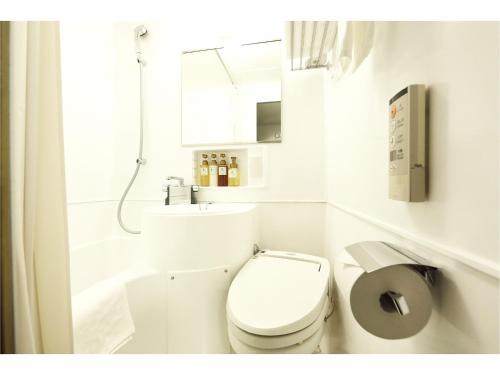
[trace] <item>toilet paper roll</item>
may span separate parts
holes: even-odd
[[[373,335],[387,339],[400,339],[409,337],[414,335],[424,328],[430,318],[432,310],[432,296],[428,285],[422,276],[410,267],[403,265],[393,265],[368,273],[358,266],[340,262],[334,268],[337,285],[340,293],[349,301],[352,313],[359,325]],[[403,296],[404,316],[399,313],[388,296],[388,292]]]

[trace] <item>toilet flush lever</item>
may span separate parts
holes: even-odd
[[[261,251],[258,245],[259,244],[254,244],[253,247],[253,255],[255,256]]]

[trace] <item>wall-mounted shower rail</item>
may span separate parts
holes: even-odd
[[[333,21],[290,21],[290,49],[291,71],[299,70],[321,68],[328,66],[327,54],[332,50],[335,43],[337,31],[337,23]]]

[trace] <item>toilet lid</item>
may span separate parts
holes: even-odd
[[[229,290],[227,302],[227,310],[228,318],[238,327],[248,332],[259,335],[282,335],[292,333],[302,329],[313,323],[321,311],[328,288],[329,270],[329,264],[326,259],[309,255],[276,251],[268,251],[248,261],[234,279]]]

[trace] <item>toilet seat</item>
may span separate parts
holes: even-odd
[[[231,332],[229,332],[229,338],[231,345],[233,349],[236,353],[245,354],[310,354],[314,352],[317,348],[320,342],[323,335],[324,331],[325,324],[322,324],[318,330],[309,338],[303,342],[299,344],[292,345],[284,348],[274,349],[263,349],[250,346],[239,340],[233,336]]]
[[[229,290],[226,307],[227,313],[229,338],[234,350],[242,353],[265,352],[296,352],[313,352],[320,340],[329,306],[328,289],[330,269],[328,259],[304,254],[276,251],[264,251],[250,259],[242,268],[234,279]],[[308,347],[316,343],[311,351]]]
[[[320,330],[324,323],[324,319],[327,314],[329,306],[329,302],[328,298],[325,298],[321,312],[313,323],[307,327],[294,333],[276,336],[268,336],[256,335],[245,331],[239,328],[229,320],[228,322],[228,331],[235,338],[249,346],[262,349],[278,349],[288,347],[303,342],[311,337],[319,330]]]

